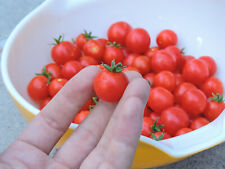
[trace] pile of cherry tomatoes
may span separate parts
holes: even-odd
[[[83,68],[90,65],[98,65],[102,70],[94,81],[94,88],[96,95],[88,101],[74,119],[74,123],[79,124],[85,119],[98,101],[100,99],[111,102],[119,101],[128,84],[128,80],[123,72],[128,70],[139,72],[149,83],[151,90],[144,114],[143,121],[142,135],[152,138],[158,141],[181,135],[197,129],[209,123],[217,118],[225,108],[223,97],[224,88],[222,83],[218,78],[214,76],[217,70],[217,65],[213,58],[209,56],[204,56],[197,58],[189,55],[185,55],[183,49],[180,49],[176,46],[178,38],[175,32],[167,29],[160,32],[157,36],[156,41],[158,46],[150,47],[151,39],[149,34],[144,28],[132,28],[127,22],[116,22],[109,27],[107,35],[107,39],[94,37],[91,32],[84,31],[72,42],[63,40],[63,36],[59,36],[55,41],[54,46],[51,51],[51,56],[54,62],[46,65],[42,68],[42,72],[36,75],[30,82],[27,88],[29,96],[35,101],[39,103],[41,109],[46,105],[67,82]]]

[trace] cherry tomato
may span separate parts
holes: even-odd
[[[77,124],[81,124],[82,121],[89,115],[90,111],[86,110],[82,110],[84,111],[80,111],[75,117],[73,121],[73,123]]]
[[[151,40],[149,35],[147,31],[144,29],[140,28],[136,28],[136,29],[131,30],[128,34],[126,38],[126,45],[128,49],[132,52],[142,54],[145,52],[146,52],[150,45]]]
[[[58,40],[56,39],[55,38],[56,44],[52,49],[51,52],[52,59],[58,64],[63,64],[71,60],[75,60],[79,58],[81,56],[81,52],[79,48],[77,47],[72,43],[68,41],[63,41],[61,42],[62,38],[61,35]]]
[[[205,62],[208,66],[209,71],[209,75],[212,76],[216,73],[217,69],[217,66],[215,61],[212,57],[208,56],[203,56],[198,59],[200,59],[204,61],[205,61]]]
[[[97,40],[102,46],[103,47],[105,48],[109,41],[103,38],[99,38],[101,39],[97,39]]]
[[[182,66],[182,53],[180,49],[175,46],[169,46],[165,48],[165,51],[169,54],[175,57],[176,59],[176,63],[177,69],[181,70]]]
[[[130,54],[124,58],[123,63],[124,66],[132,66],[133,62],[135,59],[135,58],[139,56],[138,54],[132,53]]]
[[[150,116],[151,112],[150,109],[146,106],[144,110],[144,116]]]
[[[150,58],[160,49],[157,47],[153,47],[148,49],[147,50],[144,54],[144,55],[149,57]]]
[[[220,95],[223,94],[224,90],[223,84],[218,78],[214,77],[210,77],[202,84],[201,89],[206,95],[208,97],[212,97],[212,93],[216,94],[219,93]]]
[[[130,53],[130,51],[126,48],[122,48],[123,54],[126,58]]]
[[[78,61],[70,61],[66,63],[65,63],[62,68],[62,73],[63,77],[69,80],[70,79],[78,73],[83,67]]]
[[[40,76],[37,76],[32,79],[28,85],[27,90],[29,95],[33,100],[37,101],[45,99],[47,96],[48,98],[48,87],[47,82],[48,84],[48,78],[42,75],[38,75]]]
[[[160,119],[160,114],[155,112],[150,112],[152,113],[148,116],[154,121],[158,120],[157,123],[158,126],[160,122],[159,123]]]
[[[163,136],[161,140],[163,140],[171,138],[171,136],[166,132],[164,132],[164,136]],[[163,133],[162,131],[153,133],[157,139],[158,138],[163,134]],[[152,138],[152,135],[150,135],[150,138]]]
[[[162,112],[160,118],[160,123],[164,125],[164,127],[165,131],[169,133],[170,135],[174,136],[179,129],[184,128],[189,126],[190,120],[188,115],[183,109],[176,107],[170,107]]]
[[[133,67],[137,68],[139,72],[143,75],[144,75],[150,72],[151,68],[151,61],[149,57],[142,55],[137,57],[136,57],[133,62],[132,65]]]
[[[176,45],[178,40],[176,33],[174,31],[166,29],[166,30],[161,31],[158,35],[156,39],[157,43],[160,49],[161,48],[166,48],[167,46]]]
[[[176,85],[176,80],[174,74],[169,71],[163,71],[159,72],[159,73],[155,75],[154,80],[154,86],[157,87],[157,86],[162,87],[170,91],[173,91],[175,89]]]
[[[207,64],[205,64],[205,62],[199,59],[193,59],[186,63],[183,69],[183,76],[185,80],[192,83],[197,85],[202,83],[208,78],[209,74],[209,72]]]
[[[65,79],[57,78],[59,79],[55,79],[51,81],[48,87],[48,91],[51,97],[55,96],[59,91],[67,82],[67,80]]]
[[[52,98],[48,97],[44,99],[40,102],[39,109],[41,110],[52,100],[50,99]]]
[[[184,78],[183,78],[182,74],[178,73],[175,73],[174,76],[175,76],[176,86],[177,87],[184,82]]]
[[[184,65],[188,62],[193,59],[195,59],[195,57],[190,55],[186,55],[188,56],[182,56],[181,69],[183,69]]]
[[[84,33],[80,34],[76,39],[76,43],[79,48],[82,49],[83,49],[83,47],[87,41],[91,40],[95,38],[96,38],[96,36],[92,36],[92,32],[87,32],[85,29]]]
[[[202,117],[197,117],[199,118],[195,118],[192,123],[191,125],[191,129],[194,130],[195,130],[206,125],[210,123],[206,118]]]
[[[84,105],[83,106],[81,109],[82,110],[89,110],[91,104],[92,106],[94,103],[92,98],[90,99],[89,99],[87,103]]]
[[[193,131],[191,128],[183,128],[179,129],[176,133],[175,136],[179,136],[190,132]]]
[[[203,112],[205,108],[207,103],[207,99],[205,95],[202,91],[198,89],[192,89],[194,88],[190,89],[185,92],[184,93],[181,98],[181,105],[184,109],[185,110],[189,113],[189,115],[194,117],[199,115]]]
[[[151,90],[147,105],[154,111],[157,112],[161,112],[165,109],[172,106],[174,103],[174,97],[172,93],[166,89],[161,87],[156,87]]]
[[[193,85],[193,84],[186,82],[181,83],[175,90],[174,93],[176,103],[181,104],[181,99],[184,93],[190,89],[197,89],[196,86]]]
[[[152,68],[154,72],[159,72],[165,70],[167,70],[173,72],[176,70],[176,60],[175,56],[169,54],[165,51],[163,50],[161,50],[157,52],[153,56],[151,60],[152,64]]]
[[[120,45],[125,46],[126,42],[126,38],[128,34],[132,28],[128,23],[124,22],[120,21],[122,22],[117,22],[111,25],[109,29],[108,28],[108,33],[107,33],[109,41],[113,42],[115,41],[117,43],[122,44]]]
[[[149,81],[150,86],[153,87],[154,85],[154,80],[155,74],[153,73],[149,73],[145,75],[144,78],[145,79],[148,81]]]
[[[101,60],[102,56],[103,58],[104,52],[104,48],[100,42],[96,40],[88,40],[90,41],[86,42],[83,48],[84,54],[88,56],[90,56],[94,58],[98,61]]]
[[[152,132],[151,127],[153,125],[154,121],[149,117],[143,117],[142,129],[141,134],[142,135],[148,137],[150,137],[150,132]]]
[[[45,66],[47,72],[50,73],[51,73],[51,79],[60,78],[62,77],[61,70],[61,68],[58,64],[52,63],[48,64]]]
[[[97,65],[98,64],[97,60],[92,57],[88,56],[82,56],[79,60],[80,64],[85,67],[91,65]]]

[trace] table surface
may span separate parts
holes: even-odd
[[[4,151],[16,138],[22,131],[27,124],[16,108],[9,96],[5,88],[0,76],[0,152]],[[21,19],[38,5],[44,1],[42,0],[0,0],[0,19],[1,17],[0,26],[0,52],[3,45],[6,39],[12,30]],[[225,143],[210,149],[188,158],[180,162],[175,163],[167,166],[156,168],[159,169],[218,169],[225,169]]]

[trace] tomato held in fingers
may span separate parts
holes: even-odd
[[[153,125],[154,121],[149,117],[143,117],[142,128],[141,135],[148,137],[150,137],[150,132],[152,132],[151,127]]]
[[[175,73],[174,76],[175,76],[176,86],[177,87],[184,82],[184,78],[183,78],[182,74],[178,73]]]
[[[158,43],[159,48],[166,48],[167,46],[176,45],[178,40],[176,33],[174,31],[166,29],[166,30],[161,31],[157,36],[156,39],[157,45]]]
[[[34,77],[30,82],[28,85],[27,90],[29,95],[33,100],[37,101],[42,100],[48,97],[49,93],[48,92],[48,78],[42,75],[41,75]]]
[[[76,39],[76,43],[79,48],[82,49],[83,49],[83,47],[87,41],[91,40],[97,37],[95,36],[94,35],[93,37],[92,32],[87,32],[85,29],[84,33],[80,34]]]
[[[202,117],[197,117],[199,118],[195,118],[192,122],[191,127],[192,130],[195,130],[206,125],[210,123],[206,118]]]
[[[52,98],[48,97],[44,99],[40,102],[39,109],[41,110],[52,100],[50,99]]]
[[[170,135],[174,136],[179,129],[184,128],[189,126],[190,120],[188,114],[182,109],[178,107],[170,107],[162,112],[160,118],[160,123],[164,125],[164,127],[165,131],[169,133]]]
[[[78,73],[83,67],[78,61],[70,61],[66,63],[65,63],[62,68],[62,73],[63,77],[69,80],[70,79]]]
[[[51,53],[52,58],[58,65],[63,64],[67,62],[68,61],[77,59],[81,56],[81,52],[79,48],[77,47],[72,43],[68,41],[62,41],[62,36],[58,36],[60,37],[57,39],[55,39],[56,45],[52,48]]]
[[[205,95],[202,91],[198,89],[193,89],[193,88],[188,90],[182,95],[181,100],[181,106],[188,112],[190,116],[194,117],[198,116],[203,113],[203,112],[205,108],[207,103],[207,99]]]
[[[128,23],[122,21],[114,23],[110,26],[107,33],[109,41],[113,42],[115,41],[117,43],[121,44],[123,46],[127,45],[126,44],[126,38],[128,34],[132,28]]]
[[[150,72],[151,68],[151,61],[149,57],[143,55],[142,57],[142,55],[137,57],[136,57],[133,62],[132,65],[133,67],[137,68],[139,72],[143,75],[144,75]]]
[[[130,54],[124,58],[123,63],[124,66],[132,66],[133,62],[135,59],[135,58],[139,56],[138,54],[132,53]]]
[[[154,111],[157,112],[161,112],[165,109],[172,106],[174,103],[174,97],[172,93],[166,89],[161,87],[156,87],[151,90],[147,105]]]
[[[159,73],[155,75],[154,80],[154,85],[155,87],[159,86],[157,87],[162,87],[170,91],[173,91],[175,89],[176,85],[176,80],[174,74],[169,71],[163,71],[159,72]]]
[[[95,79],[94,82],[94,90],[97,96],[101,99],[105,101],[111,102],[115,102],[119,101],[123,94],[128,84],[128,80],[125,74],[122,72],[123,68],[121,63],[115,64],[115,62],[113,59],[111,66],[111,67],[105,64],[104,65],[106,69],[99,73]]]
[[[90,113],[90,111],[86,110],[82,110],[84,111],[80,111],[75,117],[73,121],[73,123],[77,124],[81,124],[81,123]]]
[[[144,78],[145,79],[149,82],[150,86],[153,87],[154,85],[154,80],[155,74],[153,73],[149,73],[145,75]]]
[[[160,49],[157,47],[153,47],[148,49],[147,50],[144,54],[144,55],[149,57],[150,58]]]
[[[49,63],[51,64],[47,64],[45,67],[45,68],[48,73],[52,73],[50,74],[51,78],[51,79],[60,78],[62,77],[61,71],[61,67],[57,64],[53,63]]]
[[[81,65],[85,67],[91,65],[97,65],[98,64],[97,60],[92,57],[88,56],[83,56],[81,57],[80,57],[79,61]]]
[[[83,50],[85,55],[90,56],[94,58],[98,61],[101,60],[102,56],[103,58],[104,52],[104,48],[100,42],[96,40],[90,40],[84,45]]]
[[[196,85],[198,85],[204,82],[209,76],[209,72],[207,64],[203,61],[199,59],[193,59],[186,63],[183,69],[183,76],[185,80],[192,83]]]
[[[48,91],[51,97],[55,96],[67,82],[67,79],[57,78],[59,79],[56,79],[52,80],[48,87]]]
[[[206,95],[207,97],[211,97],[213,96],[212,93],[217,94],[218,92],[221,96],[222,93],[223,95],[224,89],[223,83],[217,78],[215,77],[211,77],[209,78],[204,82],[200,88]]]
[[[183,128],[179,129],[176,133],[175,136],[179,136],[190,132],[193,131],[191,128]]]
[[[206,61],[204,62],[208,65],[209,71],[209,75],[212,76],[216,73],[217,69],[217,66],[215,61],[212,57],[208,56],[203,56],[198,59],[200,59],[204,61]]]
[[[126,38],[126,47],[132,52],[142,54],[145,52],[146,52],[150,45],[151,40],[149,35],[147,31],[144,29],[140,28],[136,28],[136,29],[131,30],[128,34]]]

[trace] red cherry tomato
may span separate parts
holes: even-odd
[[[176,33],[174,31],[166,29],[166,30],[161,31],[158,35],[156,39],[157,43],[160,49],[161,48],[166,48],[167,46],[176,45],[178,40]]]
[[[202,84],[201,89],[206,95],[208,97],[212,97],[212,93],[216,94],[219,93],[220,95],[223,94],[224,90],[223,84],[218,78],[214,77],[211,77],[209,78]]]
[[[151,40],[149,35],[147,31],[144,29],[140,28],[136,28],[136,29],[131,30],[128,34],[126,38],[126,45],[128,49],[132,52],[142,54],[145,52],[146,52],[150,45]]]
[[[194,130],[195,130],[206,125],[210,123],[206,118],[202,117],[197,117],[199,118],[195,118],[192,123],[191,125],[191,129]]]
[[[216,73],[217,69],[217,66],[215,61],[212,57],[208,56],[203,56],[198,59],[200,59],[204,61],[205,61],[205,62],[208,66],[209,71],[209,75],[212,76]]]
[[[90,99],[89,99],[87,103],[84,105],[83,106],[81,109],[82,110],[89,110],[91,104],[92,106],[94,103],[92,98]]]
[[[150,109],[146,106],[144,110],[144,116],[148,116],[149,117],[151,113]]]
[[[151,90],[147,105],[154,111],[157,112],[161,112],[165,109],[172,106],[174,103],[174,97],[172,93],[166,89],[161,87],[156,87]]]
[[[86,43],[86,42],[95,38],[97,37],[91,35],[93,34],[90,32],[84,31],[84,33],[80,34],[76,39],[76,43],[79,48],[82,49],[83,49],[83,47]]]
[[[203,112],[205,108],[207,103],[207,99],[205,95],[202,91],[198,89],[193,89],[193,88],[188,90],[182,95],[181,100],[181,105],[184,109],[185,110],[190,114],[188,115],[195,117],[199,115]]]
[[[62,77],[61,70],[61,68],[58,64],[52,63],[48,64],[45,66],[47,72],[49,73],[50,71],[51,75],[50,74],[51,78],[51,79],[60,78]]]
[[[123,63],[124,66],[132,66],[133,62],[135,59],[135,58],[139,56],[138,54],[132,53],[130,54],[124,58]]]
[[[122,48],[123,54],[126,58],[130,53],[130,51],[126,48]]]
[[[151,127],[153,125],[154,121],[149,117],[143,117],[142,129],[141,134],[142,135],[148,137],[150,137],[150,132],[152,132]]]
[[[153,47],[148,49],[147,50],[144,54],[144,55],[149,57],[150,58],[160,49],[157,47]]]
[[[188,114],[182,109],[178,107],[170,107],[162,112],[160,118],[160,123],[164,125],[164,127],[165,131],[169,133],[170,135],[174,136],[179,129],[184,128],[189,126],[190,120]]]
[[[103,57],[104,63],[108,64],[109,65],[111,64],[112,60],[116,60],[115,61],[116,64],[123,61],[124,57],[124,55],[122,49],[115,46],[108,46],[107,48],[106,46],[105,52]]]
[[[176,59],[176,63],[177,69],[181,70],[182,66],[182,53],[180,49],[175,46],[169,46],[165,48],[165,51],[169,54],[175,57]]]
[[[80,111],[75,117],[73,121],[73,123],[77,124],[81,124],[82,121],[89,115],[90,111],[86,110],[82,110],[84,111]]]
[[[97,60],[92,57],[88,56],[82,56],[79,60],[81,65],[85,67],[91,65],[97,65],[98,64]]]
[[[70,61],[66,63],[65,63],[62,68],[62,73],[63,77],[69,80],[70,79],[78,73],[83,67],[78,61]]]
[[[101,39],[97,39],[97,40],[102,46],[103,47],[105,48],[109,41],[104,38],[99,38]]]
[[[176,103],[181,104],[181,99],[184,93],[190,89],[196,89],[196,85],[195,87],[193,84],[186,82],[181,83],[175,90],[174,93]]]
[[[152,68],[154,72],[159,72],[165,70],[167,70],[173,72],[176,70],[176,58],[172,55],[168,54],[166,51],[162,50],[161,50],[157,52],[153,56],[151,60],[152,64]]]
[[[153,87],[154,85],[154,80],[155,74],[153,73],[149,73],[145,75],[144,78],[145,79],[148,81],[149,81],[150,86]]]
[[[154,86],[157,87],[157,86],[162,87],[170,91],[173,91],[175,89],[176,85],[176,80],[174,74],[168,71],[163,71],[159,72],[159,73],[155,75],[154,80]]]
[[[151,68],[151,61],[149,57],[143,55],[142,57],[142,55],[137,57],[136,57],[133,62],[132,65],[133,67],[137,68],[139,72],[143,75],[144,75],[150,72]]]
[[[184,65],[188,62],[193,59],[195,59],[195,57],[190,55],[186,55],[188,56],[182,56],[181,69],[183,69]]]
[[[183,128],[179,129],[176,133],[175,136],[179,136],[190,132],[193,131],[191,128]]]
[[[52,100],[50,99],[52,98],[48,97],[44,99],[40,102],[39,109],[41,110]]]
[[[193,59],[186,63],[183,69],[183,76],[185,80],[192,83],[197,85],[202,83],[207,79],[209,75],[209,71],[206,63],[203,61],[199,59]]]
[[[204,113],[205,117],[211,121],[215,120],[223,111],[225,108],[225,104],[222,100],[221,102],[215,101],[208,101],[206,108],[204,111]]]
[[[67,82],[67,80],[65,79],[57,78],[59,79],[55,79],[51,81],[48,87],[48,91],[51,97],[55,96],[59,91]]]
[[[152,113],[148,116],[154,121],[158,120],[157,123],[158,126],[159,124],[160,118],[160,114],[155,112],[150,112]]]
[[[175,73],[174,76],[175,76],[176,86],[177,87],[184,82],[184,78],[183,78],[182,74],[178,73]]]
[[[113,24],[112,24],[108,30],[108,33],[107,33],[109,41],[113,42],[115,41],[117,43],[122,44],[120,45],[125,46],[126,42],[126,38],[128,34],[132,28],[128,23],[124,22],[117,22]]]
[[[60,65],[61,64],[63,64],[71,60],[75,60],[79,58],[81,56],[81,52],[79,48],[77,47],[72,43],[68,41],[64,41],[60,42],[60,38],[59,40],[55,42],[58,43],[52,48],[51,53],[52,58],[56,63]]]
[[[28,85],[27,90],[29,95],[33,100],[37,101],[45,99],[47,96],[48,98],[48,88],[47,84],[48,82],[48,78],[44,76],[40,75],[35,77],[30,81],[30,83]]]
[[[101,60],[102,56],[103,58],[104,52],[104,48],[101,43],[102,42],[100,42],[96,40],[90,40],[84,45],[83,50],[85,55],[90,56],[96,59],[97,61]]]
[[[166,132],[164,132],[164,136],[163,136],[161,140],[163,140],[171,138],[171,136]],[[156,138],[159,138],[162,134],[163,132],[161,131],[159,132],[155,132],[154,134]],[[152,138],[151,134],[150,137],[151,138]]]

